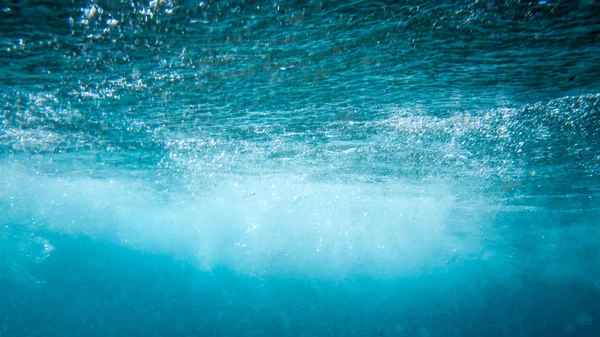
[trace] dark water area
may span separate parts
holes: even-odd
[[[36,269],[34,277],[44,281],[28,288],[3,281],[5,317],[3,334],[11,336],[22,335],[78,335],[95,336],[118,335],[237,335],[250,336],[273,335],[449,335],[569,335],[592,336],[599,332],[592,319],[600,313],[597,305],[599,298],[597,287],[578,280],[543,282],[529,270],[509,277],[490,274],[502,273],[510,261],[492,261],[488,263],[467,262],[429,271],[426,275],[413,275],[392,279],[380,279],[364,276],[335,281],[282,277],[247,277],[219,267],[210,273],[201,272],[190,264],[163,256],[128,250],[120,246],[83,238],[52,237],[59,250]]]
[[[0,337],[9,336],[559,336],[600,336],[600,2],[592,0],[568,1],[380,1],[0,0]]]

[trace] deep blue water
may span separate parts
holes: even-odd
[[[600,54],[600,1],[544,1],[378,1],[0,0],[0,337],[9,336],[525,336],[600,336]]]

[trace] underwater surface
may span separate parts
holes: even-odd
[[[353,1],[43,0],[0,0],[0,336],[292,336],[600,336],[600,1],[589,0]]]

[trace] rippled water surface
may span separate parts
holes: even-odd
[[[600,3],[596,0],[352,1],[0,0],[0,336],[600,336]]]

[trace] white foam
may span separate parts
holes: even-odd
[[[168,254],[195,261],[201,269],[210,270],[220,266],[251,275],[290,274],[318,277],[341,277],[358,274],[365,274],[391,277],[444,265],[459,255],[480,254],[478,234],[481,220],[470,211],[471,217],[465,217],[464,204],[459,205],[448,187],[441,185],[417,185],[399,182],[375,184],[348,184],[310,181],[297,177],[232,175],[211,184],[198,196],[175,192],[161,193],[149,183],[118,178],[94,179],[87,177],[55,177],[23,173],[21,169],[5,167],[0,169],[3,178],[0,182],[3,191],[0,205],[13,204],[6,211],[5,221],[28,223],[55,231],[107,238],[132,248]]]

